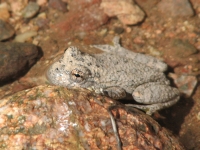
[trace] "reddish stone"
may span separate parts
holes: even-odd
[[[151,150],[163,149],[170,150],[182,150],[184,149],[174,136],[149,116],[139,111],[135,108],[131,109],[108,98],[93,94],[87,90],[82,89],[70,90],[66,88],[53,86],[39,86],[34,88],[22,91],[1,100],[0,111],[0,121],[1,147],[4,149],[37,149],[60,150],[68,149],[69,150],[84,149],[99,150],[97,149],[106,150],[110,149],[136,150],[140,149]],[[123,145],[120,145],[116,139],[116,135],[113,131],[113,126],[111,120],[110,115],[111,113],[117,125],[116,131],[119,135],[119,139]],[[110,106],[114,106],[111,110]]]
[[[72,3],[72,7],[69,13],[68,13],[61,19],[62,21],[54,25],[53,28],[59,29],[58,32],[63,33],[65,33],[70,30],[71,31],[86,31],[93,30],[106,23],[108,19],[107,15],[103,13],[103,11],[99,9],[99,3],[94,3],[99,1],[95,0],[94,0],[90,3],[84,3],[81,1],[77,1],[76,8],[73,8],[73,4]]]
[[[49,0],[49,6],[53,8],[64,12],[67,11],[66,5],[63,1],[59,0]]]

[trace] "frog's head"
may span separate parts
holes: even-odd
[[[58,61],[51,65],[47,72],[47,76],[49,81],[53,84],[68,87],[80,87],[87,88],[93,85],[91,81],[92,76],[91,72],[88,68],[87,64],[91,64],[90,65],[92,64],[87,61],[91,59],[87,59],[90,57],[91,58],[93,57],[89,55],[81,52],[80,52],[77,47],[69,47],[65,52],[64,54]]]

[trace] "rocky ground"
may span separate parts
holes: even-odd
[[[83,51],[90,53],[99,53],[100,51],[89,46],[89,45],[111,43],[114,36],[117,35],[121,37],[121,42],[122,46],[135,52],[143,53],[154,56],[166,62],[169,66],[169,72],[165,73],[172,79],[172,85],[179,87],[183,94],[179,102],[172,107],[161,111],[153,115],[153,118],[158,121],[161,126],[166,128],[179,138],[182,144],[189,150],[191,149],[196,150],[200,149],[200,129],[198,128],[200,124],[200,89],[198,85],[200,70],[200,56],[199,52],[200,48],[200,0],[181,0],[135,0],[134,4],[132,0],[114,0],[110,2],[109,0],[93,0],[89,1],[81,0],[25,0],[21,1],[7,0],[2,0],[0,4],[0,72],[0,95],[1,99],[20,91],[41,85],[48,84],[45,75],[46,70],[50,64],[61,56],[65,49],[71,45],[77,46]],[[13,42],[19,42],[18,44]]]

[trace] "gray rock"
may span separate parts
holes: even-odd
[[[23,17],[26,18],[31,18],[37,14],[39,10],[39,5],[37,3],[33,2],[29,2],[27,6],[24,8],[23,13]]]

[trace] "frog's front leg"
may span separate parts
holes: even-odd
[[[180,96],[178,89],[171,87],[168,85],[163,85],[155,82],[151,82],[139,86],[136,88],[132,94],[133,97],[135,101],[136,101],[140,103],[145,104],[147,105],[141,105],[129,104],[126,106],[132,106],[143,110],[147,112],[146,113],[150,115],[156,111],[161,109],[166,108],[174,104],[179,100]]]
[[[126,97],[126,92],[123,88],[116,86],[114,87],[109,87],[103,90],[103,93],[108,96],[112,98],[118,100],[116,99],[121,99]]]

